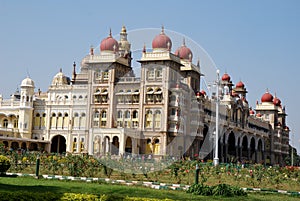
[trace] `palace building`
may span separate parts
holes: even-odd
[[[140,77],[136,77],[131,64],[132,58],[131,45],[127,38],[126,28],[122,26],[119,42],[110,34],[101,41],[99,55],[92,46],[89,54],[82,59],[79,72],[74,62],[72,75],[68,77],[61,70],[54,76],[47,92],[36,90],[34,81],[28,77],[21,82],[20,88],[7,99],[0,98],[0,140],[8,150],[18,150],[41,151],[61,153],[87,153],[91,155],[100,156],[108,154],[117,156],[146,154],[158,158],[169,156],[179,157],[183,156],[198,157],[205,160],[213,158],[214,134],[216,127],[216,101],[219,100],[219,153],[220,162],[248,161],[253,163],[282,164],[289,151],[289,129],[286,124],[286,112],[279,98],[266,91],[254,109],[248,106],[246,85],[241,81],[234,85],[229,75],[225,73],[218,82],[221,90],[217,93],[208,96],[204,90],[200,90],[201,68],[200,62],[193,64],[193,54],[184,41],[181,47],[177,47],[176,51],[172,52],[172,40],[162,29],[153,40],[151,52],[144,47],[140,60]]]

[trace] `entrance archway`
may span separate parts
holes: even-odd
[[[132,141],[131,137],[127,137],[125,147],[125,152],[130,153],[131,155],[132,151]]]
[[[51,152],[57,153],[61,153],[59,154],[66,152],[66,140],[63,136],[59,135],[58,135],[54,137],[53,137],[51,141]]]
[[[19,149],[19,143],[17,142],[13,142],[11,143],[11,147],[14,151],[15,150]]]
[[[154,151],[153,151],[155,155],[159,155],[160,153],[160,143],[159,139],[155,139],[154,142]]]
[[[235,144],[236,144],[235,140],[235,136],[233,132],[231,132],[228,137],[228,156],[231,162],[232,162],[232,159],[236,159],[236,148]],[[227,162],[229,162],[228,160]]]
[[[244,160],[248,160],[248,141],[247,136],[244,136],[242,139],[242,150],[241,159]]]
[[[118,155],[119,153],[119,138],[116,136],[114,136],[113,139],[112,146],[113,144],[112,149],[112,154]]]
[[[21,149],[23,150],[27,150],[26,144],[27,143],[23,142],[21,144]]]
[[[255,160],[255,150],[256,152],[255,147],[255,141],[254,137],[252,137],[250,143],[250,160],[253,162],[258,162],[256,161]]]

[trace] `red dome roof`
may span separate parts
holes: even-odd
[[[240,81],[236,84],[236,88],[244,88],[245,85],[244,84],[242,81]]]
[[[252,109],[249,111],[250,115],[254,115],[255,113]]]
[[[261,113],[257,113],[256,116],[257,117],[262,117]]]
[[[119,46],[117,41],[112,37],[111,32],[110,32],[109,36],[101,41],[100,47],[100,51],[117,51],[119,50]]]
[[[229,82],[231,78],[226,72],[222,77],[222,79],[221,77],[222,81],[228,81]]]
[[[170,50],[172,46],[172,42],[170,38],[164,33],[164,29],[163,27],[161,33],[154,38],[152,42],[152,49],[166,49]]]
[[[186,41],[183,41],[183,45],[180,47],[175,51],[175,55],[181,58],[181,59],[185,59],[187,60],[192,61],[193,54],[191,50],[189,49],[191,48],[186,47],[185,42]]]
[[[274,96],[273,103],[275,106],[280,106],[281,104],[281,100],[279,98],[275,97]]]
[[[204,95],[206,95],[206,92],[203,90],[201,90],[201,93]]]
[[[273,100],[273,96],[267,91],[261,98],[261,102],[272,102]]]

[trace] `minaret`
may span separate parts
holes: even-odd
[[[126,28],[123,24],[120,34],[119,47],[119,51],[122,55],[122,56],[126,57],[125,56],[130,53],[131,44],[128,42],[127,37],[127,33]]]
[[[71,81],[73,85],[75,82],[77,73],[76,75],[76,64],[74,61],[73,66],[72,79]]]

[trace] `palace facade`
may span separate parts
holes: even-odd
[[[186,46],[185,41],[176,51],[172,53],[172,40],[165,34],[164,29],[153,39],[151,52],[144,47],[140,61],[140,77],[136,77],[132,69],[131,45],[127,38],[126,29],[123,25],[118,42],[111,34],[100,43],[100,54],[96,54],[92,46],[89,55],[84,57],[78,73],[74,62],[72,77],[67,77],[61,70],[54,76],[47,92],[35,91],[34,81],[28,77],[21,82],[20,88],[8,99],[0,98],[0,140],[9,150],[26,150],[35,151],[85,153],[97,156],[108,154],[119,156],[145,154],[158,158],[165,156],[183,156],[198,157],[205,160],[213,158],[214,135],[216,127],[216,101],[219,102],[219,153],[220,162],[248,161],[253,163],[282,164],[289,152],[289,129],[286,124],[286,112],[278,97],[272,95],[267,91],[256,104],[255,110],[249,107],[246,96],[247,91],[243,82],[238,82],[235,86],[230,77],[226,72],[217,82],[222,90],[209,96],[200,87],[201,71],[200,62],[193,64],[193,52]]]

